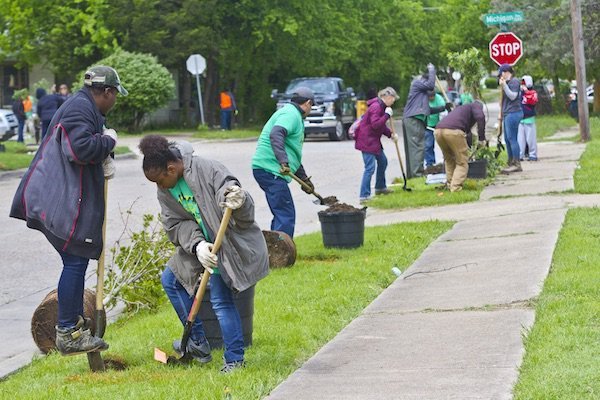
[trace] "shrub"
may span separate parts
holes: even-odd
[[[143,217],[143,230],[131,234],[127,226],[127,218],[125,223],[125,227],[121,236],[114,247],[110,250],[112,254],[112,261],[106,270],[105,286],[107,295],[104,301],[108,309],[115,307],[119,303],[124,304],[127,312],[136,312],[140,309],[155,309],[164,301],[165,297],[160,281],[160,275],[174,249],[173,245],[168,239],[158,218],[146,213]],[[127,245],[120,245],[127,233]],[[131,215],[129,210],[126,215]]]
[[[108,121],[114,127],[123,128],[130,132],[142,132],[144,116],[163,106],[174,97],[174,81],[169,71],[157,61],[156,57],[147,54],[135,53],[118,50],[118,51],[99,61],[93,65],[106,65],[115,68],[119,74],[122,83],[129,93],[127,97],[119,96],[114,108],[108,115]],[[83,82],[83,70],[79,82]]]
[[[498,82],[497,78],[491,77],[487,77],[484,83],[486,88],[490,89],[494,89],[498,88]]]

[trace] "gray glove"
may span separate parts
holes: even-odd
[[[196,254],[197,258],[204,268],[208,269],[212,274],[212,269],[217,267],[218,259],[217,255],[212,254],[213,244],[206,241],[201,241],[196,247]]]
[[[116,164],[113,158],[109,156],[103,161],[102,165],[105,179],[113,179],[116,172]]]
[[[220,203],[220,206],[224,208],[226,207],[233,210],[238,209],[244,204],[246,198],[246,194],[238,185],[233,185],[225,190],[225,201]]]

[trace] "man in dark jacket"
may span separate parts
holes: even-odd
[[[14,100],[12,106],[12,110],[16,117],[18,122],[18,137],[17,141],[23,144],[24,140],[24,135],[23,137],[25,123],[26,119],[26,115],[24,110],[23,99],[19,94]]]
[[[467,176],[468,170],[468,151],[472,142],[471,133],[471,129],[477,122],[477,129],[480,146],[487,146],[485,134],[485,116],[483,110],[483,104],[479,101],[473,101],[475,102],[459,106],[452,111],[441,121],[437,125],[434,133],[435,138],[443,153],[444,157],[447,181],[450,190],[453,192],[462,190],[462,186]]]
[[[64,101],[62,97],[55,93],[47,94],[44,88],[38,88],[36,91],[36,97],[38,100],[37,109],[37,113],[40,119],[41,123],[41,132],[42,142],[46,134],[51,121],[55,113]]]
[[[119,76],[114,69],[104,66],[95,66],[85,73],[84,86],[78,93],[68,99],[55,114],[50,123],[49,137],[43,142],[18,188],[13,201],[10,216],[25,220],[28,227],[41,231],[61,256],[63,263],[63,269],[58,285],[58,316],[56,345],[62,355],[68,355],[106,350],[109,346],[100,338],[92,336],[83,317],[83,297],[85,273],[90,259],[98,259],[103,249],[102,228],[104,217],[104,180],[114,176],[114,165],[110,154],[116,145],[117,135],[115,131],[104,127],[106,113],[114,106],[117,94],[127,95],[127,91],[121,86]]]

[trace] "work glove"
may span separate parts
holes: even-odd
[[[435,67],[432,63],[428,63],[427,66],[427,68],[428,70],[435,69]]]
[[[479,141],[477,144],[477,148],[480,149],[484,148],[489,146],[489,144],[487,140],[483,140],[485,141]]]
[[[310,177],[306,177],[308,178],[303,179],[303,181],[307,186],[302,185],[302,189],[305,193],[310,194],[314,193],[314,184],[311,182]]]
[[[398,142],[398,135],[396,133],[392,133],[390,138],[396,143]]]
[[[114,159],[110,156],[109,156],[103,161],[102,165],[105,179],[113,179],[116,172],[116,165]]]
[[[108,136],[113,139],[115,143],[115,148],[117,144],[117,139],[118,137],[116,132],[114,129],[110,129],[104,128],[103,132],[103,136],[104,135]]]
[[[448,102],[445,104],[445,108],[447,112],[450,112],[451,111],[453,107],[453,103],[449,102]]]
[[[282,163],[279,172],[283,175],[289,175],[290,171],[289,165],[286,163]]]
[[[393,111],[391,107],[386,107],[385,112],[385,113],[389,115],[390,119],[392,117],[393,113]]]
[[[238,110],[236,110],[238,109],[234,110],[234,115],[236,115],[237,117],[238,113]]]
[[[196,247],[196,254],[197,258],[204,268],[208,269],[212,274],[212,269],[217,268],[218,258],[216,254],[212,254],[213,244],[206,241],[201,241]]]
[[[242,206],[245,201],[246,197],[246,193],[237,185],[233,185],[225,190],[225,201],[220,203],[220,206],[224,208],[226,207],[233,210],[238,209]]]

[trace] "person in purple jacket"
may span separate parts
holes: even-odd
[[[355,134],[355,148],[361,151],[364,164],[364,170],[360,188],[360,200],[361,204],[370,198],[371,194],[371,181],[376,168],[375,195],[392,193],[387,187],[385,177],[385,173],[387,166],[387,160],[380,139],[383,134],[396,142],[398,139],[397,135],[392,133],[390,129],[386,126],[386,122],[392,117],[393,111],[391,107],[398,98],[396,91],[391,87],[387,87],[378,93],[377,97],[372,99],[367,102],[368,107],[367,111],[363,117]]]

